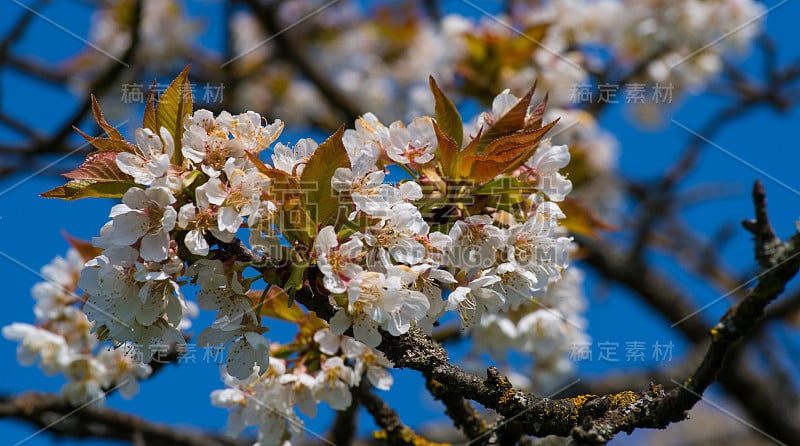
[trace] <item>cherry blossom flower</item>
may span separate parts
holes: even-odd
[[[537,189],[546,194],[551,201],[563,201],[566,196],[572,189],[572,183],[561,174],[558,170],[563,168],[569,163],[570,157],[567,146],[552,146],[546,143],[541,144],[527,164],[535,171],[538,179]]]
[[[114,206],[109,214],[113,221],[110,237],[111,242],[116,245],[132,245],[140,240],[140,254],[144,260],[161,261],[167,259],[170,237],[169,232],[174,228],[177,218],[177,213],[171,205],[176,201],[170,191],[164,188],[157,187],[145,190],[137,188],[130,188],[123,197],[122,203]]]
[[[402,122],[398,121],[391,124],[389,128],[389,134],[391,145],[387,146],[385,150],[388,156],[392,161],[403,164],[410,164],[421,165],[429,162],[434,159],[436,149],[438,148],[438,143],[431,118],[416,118],[411,124],[406,127]]]
[[[76,249],[70,249],[65,258],[58,256],[49,264],[42,267],[41,272],[46,281],[36,283],[30,292],[36,301],[34,310],[37,320],[57,319],[67,307],[79,299],[74,292],[75,285],[85,262]]]
[[[305,165],[319,145],[312,138],[306,138],[300,140],[291,148],[281,143],[276,144],[272,158],[274,167],[287,173],[299,177],[302,175]]]
[[[332,187],[335,191],[350,193],[355,210],[350,215],[351,220],[355,215],[359,211],[371,216],[383,218],[388,217],[390,205],[385,196],[384,189],[391,187],[384,184],[385,173],[374,168],[375,159],[367,154],[362,154],[352,162],[352,168],[337,168],[332,179]]]
[[[340,244],[332,226],[323,227],[317,236],[314,249],[317,255],[317,264],[324,276],[323,283],[326,289],[332,293],[337,294],[344,293],[347,289],[348,282],[360,274],[364,270],[357,262],[361,256],[363,244],[359,237],[353,237],[344,243]]]
[[[370,383],[377,388],[383,390],[389,390],[393,382],[393,378],[387,369],[392,367],[391,363],[382,352],[373,349],[349,336],[333,334],[328,327],[315,332],[313,338],[319,345],[319,350],[327,355],[336,355],[340,350],[347,358],[355,361],[355,382],[360,382],[362,376],[366,376]]]
[[[504,249],[505,243],[502,230],[494,225],[491,216],[477,215],[456,222],[450,231],[449,236],[452,241],[451,251],[447,254],[447,263],[465,270],[490,267],[496,263],[497,252]]]
[[[162,126],[158,136],[152,130],[145,128],[140,128],[135,131],[136,153],[123,152],[116,154],[116,163],[121,171],[134,177],[136,183],[147,186],[151,185],[154,181],[167,175],[175,148],[172,134]]]
[[[449,310],[457,310],[461,319],[462,325],[466,327],[478,322],[483,314],[497,312],[505,304],[505,297],[498,292],[492,289],[493,285],[500,281],[499,277],[491,275],[482,275],[469,282],[467,286],[459,286],[449,294],[446,307]]]
[[[317,394],[319,398],[336,410],[346,410],[352,403],[352,394],[350,389],[357,384],[354,371],[346,365],[341,357],[330,357],[322,365],[322,371],[317,375],[316,382]]]
[[[412,323],[426,316],[430,304],[424,294],[404,287],[399,276],[395,275],[387,276],[379,272],[363,271],[348,284],[348,308],[339,310],[330,321],[331,329],[334,334],[341,334],[352,325],[355,339],[371,347],[377,347],[381,340],[378,328],[383,328],[393,335],[398,336],[408,331]]]

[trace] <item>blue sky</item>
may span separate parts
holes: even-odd
[[[729,265],[743,271],[754,268],[749,237],[737,222],[752,215],[749,193],[753,180],[760,179],[766,184],[772,221],[780,235],[792,234],[800,202],[796,143],[790,132],[800,127],[800,112],[782,114],[759,108],[712,137],[698,165],[682,187],[714,183],[723,197],[693,206],[684,213],[688,223],[700,233],[711,234],[723,224],[734,224],[735,238],[719,252]],[[56,175],[70,167],[75,160],[60,162],[55,157],[30,163],[30,169],[0,180],[0,230],[5,236],[0,246],[0,277],[6,278],[5,293],[6,306],[0,324],[33,321],[30,287],[40,279],[34,273],[54,256],[63,254],[68,247],[60,231],[88,240],[106,220],[111,200],[65,202],[40,198],[38,194],[61,183]],[[209,392],[222,387],[217,366],[203,361],[199,351],[197,363],[168,368],[143,386],[135,400],[128,401],[112,395],[107,405],[158,421],[220,430],[226,425],[226,411],[210,406]],[[642,128],[630,119],[623,107],[609,107],[601,118],[601,124],[619,139],[621,148],[620,169],[627,177],[646,179],[668,167],[692,136],[684,128],[698,131],[705,121],[725,101],[708,95],[686,98],[670,121],[656,128]],[[597,342],[644,342],[650,349],[654,343],[674,342],[676,360],[684,348],[680,335],[627,293],[615,288],[608,289],[590,274],[586,290],[591,302],[588,314],[590,336]],[[78,99],[58,88],[26,80],[6,69],[0,73],[2,109],[44,130],[55,128],[70,114]],[[395,371],[395,391],[383,394],[410,426],[441,416],[441,407],[427,397],[421,378],[415,372]],[[84,47],[80,41],[45,20],[37,19],[15,52],[50,61],[66,59]],[[21,367],[15,360],[15,344],[0,338],[0,353],[5,379],[0,386],[0,393],[14,393],[28,390],[57,391],[64,382],[60,377],[46,377],[37,367]],[[766,28],[776,42],[781,63],[797,58],[796,18],[800,16],[800,2],[788,2],[766,17]],[[88,9],[79,2],[57,2],[42,11],[45,15],[77,35],[86,37],[89,24]],[[722,293],[678,272],[672,264],[660,262],[685,289],[689,289],[700,305],[716,300]],[[624,349],[619,349],[620,362],[596,361],[579,363],[582,376],[594,376],[609,370],[644,365],[625,361]],[[14,444],[34,433],[33,429],[16,421],[0,420],[0,437]],[[5,33],[24,9],[8,2],[0,19],[0,33]],[[324,433],[332,414],[324,410],[310,425],[311,429]],[[710,321],[722,314],[728,306],[723,300],[701,314]],[[749,73],[758,76],[761,61],[754,55],[741,61]],[[211,22],[203,44],[215,46],[221,28]],[[44,433],[24,443],[32,446],[50,444],[54,438]],[[192,4],[194,8],[221,8],[218,2],[206,1]],[[0,129],[0,141],[10,141],[17,136]],[[289,132],[281,140],[294,140],[304,135]],[[369,417],[362,413],[365,429],[370,429]],[[198,321],[199,326],[210,321],[208,313]],[[77,440],[64,440],[61,445],[79,444]],[[109,444],[98,440],[87,444]],[[631,438],[641,439],[645,432]]]

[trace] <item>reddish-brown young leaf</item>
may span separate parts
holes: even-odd
[[[114,181],[125,182],[134,182],[133,178],[120,170],[116,163],[117,152],[107,151],[97,151],[89,154],[84,162],[77,168],[62,175],[65,177],[74,180]]]
[[[463,137],[463,124],[462,119],[456,107],[453,103],[441,90],[437,84],[433,76],[429,76],[429,81],[430,89],[434,97],[435,103],[435,112],[436,122],[440,128],[447,136],[453,140],[457,148],[461,148]]]
[[[106,133],[111,139],[120,140],[124,140],[124,138],[120,132],[113,126],[108,123],[105,118],[101,110],[98,102],[95,96],[91,94],[92,111],[96,120],[98,124]]]
[[[492,126],[488,128],[480,138],[476,138],[464,151],[468,154],[482,154],[487,145],[496,139],[500,138],[519,131],[525,129],[525,118],[536,87],[535,83],[528,92],[507,112],[502,117],[498,118]]]
[[[547,92],[541,102],[535,107],[530,116],[527,127],[530,128],[537,128],[542,126],[544,114],[549,97],[549,92]]]
[[[102,198],[120,198],[132,187],[138,187],[138,185],[132,182],[108,181],[84,180],[72,180],[65,184],[39,195],[46,198],[56,198],[70,200],[93,197]]]
[[[490,143],[481,155],[465,155],[459,163],[460,175],[474,180],[480,183],[491,180],[498,175],[516,168],[532,156],[542,138],[555,124],[557,120],[541,128],[525,132],[517,133],[496,139]]]
[[[441,129],[436,121],[434,123],[434,128],[436,135],[438,144],[438,148],[437,152],[441,166],[443,175],[447,178],[458,179],[458,168],[457,168],[459,156],[460,146]]]
[[[123,140],[100,137],[94,137],[85,133],[78,128],[73,126],[73,129],[85,139],[94,147],[100,151],[121,152],[129,152],[133,153],[136,149],[134,145],[123,139]]]
[[[79,253],[84,261],[88,261],[94,258],[102,253],[102,248],[95,247],[88,241],[75,238],[71,236],[64,231],[61,232],[72,248],[73,248]]]

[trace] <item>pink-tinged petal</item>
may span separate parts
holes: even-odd
[[[327,290],[334,294],[341,294],[347,290],[347,286],[338,274],[334,272],[332,273],[327,273],[323,271],[324,275],[323,280],[323,284]]]
[[[116,155],[116,163],[121,171],[134,177],[134,179],[138,184],[149,185],[155,178],[147,168],[147,161],[134,153],[123,152]]]

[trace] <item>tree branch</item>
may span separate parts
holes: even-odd
[[[453,422],[455,427],[460,428],[469,440],[475,440],[489,433],[489,430],[486,423],[480,416],[472,405],[455,391],[445,388],[440,382],[429,379],[426,382],[426,387],[434,398],[442,402],[446,408],[445,413],[450,417]]]
[[[151,446],[240,446],[252,443],[246,440],[235,440],[204,432],[179,429],[174,427],[150,422],[141,418],[112,409],[90,406],[75,408],[63,396],[43,393],[30,392],[15,396],[0,397],[0,418],[15,418],[26,421],[50,433],[77,438],[102,438],[119,440]]]
[[[449,362],[447,350],[413,326],[406,334],[396,337],[383,333],[383,341],[378,347],[397,368],[410,368],[421,372],[427,380],[433,380],[450,389],[458,389],[459,394],[496,411],[502,416],[515,419],[526,434],[538,436],[554,435],[565,436],[571,434],[578,440],[602,445],[621,431],[629,432],[637,428],[662,428],[673,422],[682,420],[722,369],[725,358],[736,342],[752,332],[765,306],[783,292],[786,283],[795,275],[800,264],[800,233],[772,251],[774,267],[760,274],[758,284],[741,302],[730,309],[711,331],[711,343],[700,365],[684,383],[667,392],[659,385],[640,392],[627,391],[603,396],[588,395],[559,400],[538,397],[514,389],[507,379],[491,366],[486,379],[465,372]],[[596,256],[594,261],[602,261],[604,268],[612,267],[613,272],[622,277],[644,295],[649,295],[648,286],[676,299],[666,300],[671,306],[662,306],[664,311],[680,320],[695,310],[692,304],[667,284],[653,287],[653,282],[660,282],[661,278],[643,267],[614,265],[605,258]],[[334,309],[316,281],[316,275],[312,272],[306,284],[297,294],[296,300],[327,320],[334,314]],[[694,342],[706,341],[707,337],[705,325],[697,318],[688,318],[678,325]],[[246,249],[235,248],[242,261],[254,261]],[[756,198],[755,207],[762,206]]]
[[[358,390],[358,398],[360,402],[373,417],[377,425],[383,429],[380,433],[376,434],[376,439],[385,441],[385,443],[394,446],[412,446],[427,445],[434,446],[435,444],[420,437],[416,434],[408,427],[404,425],[395,411],[379,397],[372,392],[367,381],[363,381]]]
[[[770,262],[774,266],[760,275],[758,285],[748,293],[744,300],[730,308],[710,332],[712,341],[698,369],[680,385],[661,398],[641,398],[631,405],[610,411],[600,418],[576,428],[572,433],[573,438],[582,442],[602,444],[608,441],[617,433],[624,431],[629,433],[636,428],[643,427],[664,428],[671,422],[685,419],[684,411],[689,409],[701,398],[704,391],[716,378],[726,358],[736,342],[752,333],[767,304],[779,296],[784,290],[786,283],[794,277],[800,267],[800,233],[796,233],[792,238],[772,251]],[[753,189],[762,193],[754,193],[754,202],[757,216],[764,210],[763,187],[758,181]],[[764,249],[757,241],[755,249],[757,253]]]

